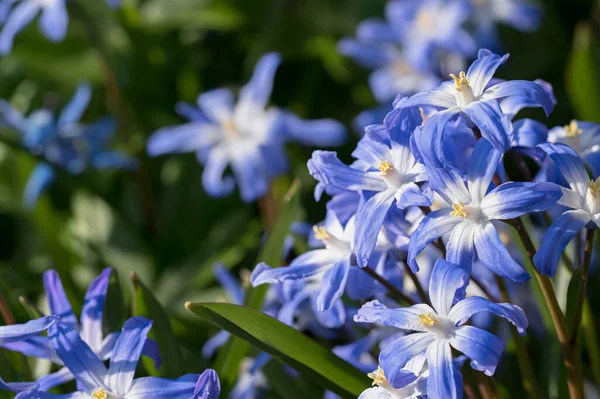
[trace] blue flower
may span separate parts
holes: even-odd
[[[341,163],[334,152],[315,151],[308,165],[311,175],[324,185],[332,185],[345,190],[375,192],[359,208],[356,218],[356,231],[354,241],[355,253],[360,267],[365,267],[377,241],[379,233],[390,208],[395,204],[400,210],[412,206],[430,206],[433,200],[432,193],[428,187],[423,188],[419,185],[429,180],[424,165],[417,162],[412,153],[410,147],[412,133],[421,122],[421,116],[414,110],[398,108],[388,114],[383,125],[371,126],[365,136],[359,143],[353,155],[357,160],[351,167]]]
[[[538,146],[549,155],[565,178],[570,188],[561,187],[563,195],[557,203],[570,209],[557,218],[547,231],[542,244],[534,258],[534,264],[541,273],[551,276],[555,274],[558,262],[562,253],[570,241],[585,227],[597,229],[600,225],[600,200],[597,195],[600,190],[600,177],[590,179],[583,162],[573,149],[562,143],[548,143]]]
[[[581,157],[584,162],[592,171],[594,175],[600,175],[600,125],[592,122],[588,122],[573,120],[568,125],[555,127],[549,130],[547,141],[551,143],[563,143],[569,146]]]
[[[461,352],[471,359],[471,366],[476,370],[482,371],[487,375],[493,375],[504,347],[503,341],[487,331],[465,324],[473,315],[482,312],[489,312],[505,318],[515,325],[520,334],[524,334],[528,324],[525,314],[519,307],[504,303],[494,303],[477,296],[467,298],[459,297],[455,304],[455,297],[469,282],[469,274],[462,268],[441,259],[436,262],[430,281],[429,292],[432,305],[420,304],[407,308],[389,309],[375,300],[364,305],[355,317],[355,321],[381,324],[415,332],[395,340],[384,348],[378,358],[383,372],[380,376],[382,383],[386,383],[393,388],[401,388],[414,381],[418,375],[408,378],[405,368],[410,361],[426,364],[429,375],[427,381],[427,396],[434,398],[463,398],[462,376],[454,363],[451,348]]]
[[[112,333],[104,337],[103,328],[103,314],[109,280],[113,269],[107,268],[91,283],[86,294],[80,320],[75,316],[70,303],[63,288],[60,278],[55,270],[49,270],[44,273],[43,280],[51,313],[60,317],[61,324],[67,324],[80,333],[81,338],[97,356],[103,360],[109,359],[112,355],[115,344],[119,337],[119,333]],[[58,356],[48,337],[36,336],[21,340],[17,342],[0,343],[1,346],[7,349],[19,352],[25,355],[49,360],[58,365],[64,366],[62,359]],[[38,389],[45,390],[72,380],[74,376],[67,367],[38,380]],[[149,340],[144,343],[143,353],[154,360],[156,367],[160,367],[160,356],[156,342]]]
[[[466,184],[458,173],[451,169],[429,169],[431,187],[452,206],[434,211],[423,219],[411,238],[409,246],[408,261],[415,272],[418,268],[415,257],[430,243],[441,236],[450,235],[447,244],[447,260],[470,271],[475,250],[482,264],[498,275],[521,283],[529,280],[530,276],[518,263],[514,261],[501,241],[492,222],[494,220],[512,219],[527,213],[543,211],[555,204],[562,194],[558,186],[551,183],[525,183],[511,182],[503,184],[487,192],[501,156],[486,139],[482,139],[477,142],[470,161]]]
[[[268,362],[272,360],[271,356],[261,351],[254,359],[244,359],[240,367],[241,369],[236,383],[229,396],[229,399],[252,399],[262,397],[261,393],[268,388],[268,382],[262,370],[262,369]]]
[[[91,98],[91,87],[87,84],[80,84],[75,94],[71,100],[57,117],[49,110],[38,110],[33,112],[26,118],[4,101],[0,99],[0,122],[9,126],[21,135],[23,146],[33,154],[41,157],[45,160],[37,164],[32,173],[25,189],[24,198],[24,204],[26,208],[32,208],[41,194],[52,184],[56,175],[55,166],[73,174],[79,174],[88,166],[98,170],[111,169],[136,169],[138,165],[137,160],[122,153],[111,151],[106,148],[115,131],[115,125],[112,118],[105,118],[91,124],[85,125],[79,122]]]
[[[66,0],[0,0],[0,23],[5,24],[0,34],[0,54],[7,54],[12,50],[14,37],[30,23],[39,12],[41,14],[39,24],[41,31],[47,39],[53,42],[58,42],[63,40],[66,35],[69,19],[66,7]],[[107,0],[109,6],[116,7],[120,5],[120,0]],[[20,3],[13,8],[14,3]]]
[[[337,122],[329,119],[304,121],[290,112],[273,107],[267,108],[272,89],[274,76],[281,59],[278,54],[271,53],[264,56],[258,63],[250,82],[242,88],[236,105],[231,91],[227,89],[217,89],[200,95],[197,100],[199,110],[186,104],[179,104],[178,112],[191,121],[187,124],[159,129],[147,142],[147,151],[152,156],[170,153],[195,152],[199,161],[205,165],[202,179],[205,190],[212,196],[219,197],[230,195],[237,181],[242,199],[246,202],[250,202],[265,194],[273,177],[286,172],[287,166],[284,144],[288,141],[295,141],[307,145],[329,146],[341,144],[345,138],[345,128]],[[231,167],[235,179],[224,175],[227,165]]]
[[[403,107],[416,106],[431,106],[440,110],[429,118],[425,124],[421,133],[415,136],[417,146],[423,157],[436,168],[442,168],[445,164],[444,154],[446,126],[449,121],[460,115],[469,127],[479,127],[483,137],[490,141],[496,149],[503,152],[510,148],[512,126],[509,118],[503,110],[499,101],[512,97],[511,108],[527,106],[529,107],[538,106],[543,108],[547,115],[553,110],[554,105],[550,97],[540,84],[524,80],[506,81],[489,85],[496,69],[508,59],[508,55],[501,56],[494,54],[487,50],[480,50],[478,58],[470,67],[467,73],[461,72],[458,76],[452,75],[453,82],[442,83],[437,89],[416,94],[403,103]]]
[[[220,392],[219,380],[214,370],[208,369],[201,375],[189,374],[174,380],[152,377],[134,379],[135,370],[153,322],[143,317],[134,317],[126,321],[115,345],[108,370],[103,362],[81,338],[79,333],[69,324],[60,323],[51,327],[49,331],[49,338],[56,352],[66,366],[76,377],[78,384],[78,391],[68,395],[61,395],[34,390],[22,392],[16,396],[21,399],[76,398],[104,399],[116,397],[125,399],[130,398],[147,397],[169,399],[177,398],[184,399],[194,398],[209,399],[218,399]]]

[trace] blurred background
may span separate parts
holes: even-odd
[[[210,364],[200,356],[200,347],[217,330],[183,309],[184,301],[221,301],[227,299],[213,278],[212,263],[220,261],[237,273],[253,268],[264,232],[257,204],[243,204],[236,194],[222,200],[208,197],[201,186],[202,168],[192,154],[147,158],[144,142],[158,128],[183,122],[174,112],[176,101],[194,102],[198,93],[218,87],[238,88],[248,80],[256,62],[266,51],[278,51],[285,59],[276,76],[272,103],[290,109],[305,118],[336,118],[349,128],[351,140],[337,152],[346,161],[359,137],[351,122],[360,112],[376,105],[367,83],[369,72],[336,51],[338,39],[352,37],[360,20],[383,17],[384,0],[124,0],[122,9],[111,10],[101,1],[74,0],[68,4],[70,19],[67,39],[60,43],[50,43],[33,23],[17,36],[12,54],[0,58],[0,96],[25,113],[44,107],[61,108],[71,97],[80,81],[89,81],[93,88],[92,101],[82,120],[90,123],[110,113],[119,124],[112,146],[138,158],[142,164],[138,172],[88,172],[75,176],[62,173],[32,211],[23,209],[23,188],[37,159],[15,144],[15,133],[7,129],[0,130],[0,291],[17,321],[28,320],[27,311],[18,303],[21,295],[45,310],[41,273],[50,268],[57,269],[78,315],[88,283],[106,266],[119,270],[124,305],[109,306],[107,317],[117,322],[137,306],[129,272],[134,272],[166,309],[183,351],[181,370],[199,372]],[[589,0],[545,0],[542,26],[536,32],[524,33],[499,25],[503,49],[512,56],[497,76],[509,79],[544,79],[552,84],[559,104],[548,120],[539,109],[522,113],[552,126],[568,124],[572,118],[600,122],[600,2]],[[324,203],[315,203],[311,192],[315,184],[305,168],[312,149],[290,146],[291,172],[274,182],[273,195],[281,199],[294,178],[302,182],[302,217],[313,224],[325,215]],[[32,374],[20,356],[0,349],[0,374],[6,381],[22,381]],[[157,372],[167,376],[174,370]],[[591,285],[600,285],[595,277]]]

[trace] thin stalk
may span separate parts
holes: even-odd
[[[587,229],[584,252],[581,277],[580,280],[575,312],[573,323],[572,333],[570,341],[571,348],[575,350],[577,345],[577,341],[582,318],[584,302],[586,297],[587,285],[588,280],[592,253],[593,251],[593,244],[595,232],[595,229]]]
[[[429,303],[429,299],[423,287],[418,279],[416,275],[408,265],[406,262],[402,262],[404,266],[405,270],[405,272],[409,277],[415,286],[418,294],[421,300],[425,303]]]
[[[480,392],[483,399],[500,399],[499,393],[493,377],[489,377],[482,373],[477,373],[477,384]]]
[[[1,292],[0,294],[0,313],[2,316],[6,325],[12,325],[16,324],[16,321],[14,316],[3,294]]]
[[[527,346],[523,337],[518,332],[515,327],[511,325],[510,328],[511,335],[516,346],[516,354],[522,377],[522,383],[530,398],[538,398],[542,397],[537,383],[531,360],[527,351]],[[496,281],[498,285],[501,296],[503,302],[510,302],[510,298],[506,284],[503,278],[499,276],[496,276]]]
[[[380,275],[374,270],[368,266],[361,269],[385,287],[388,291],[395,299],[400,301],[406,303],[411,306],[416,304],[416,302],[407,296],[403,293],[386,279]]]

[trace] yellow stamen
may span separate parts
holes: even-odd
[[[424,325],[422,326],[433,327],[436,322],[435,318],[433,317],[433,313],[430,313],[426,315],[424,314],[420,314],[419,316],[420,320],[420,324]]]
[[[457,91],[461,91],[463,87],[467,87],[469,86],[469,82],[464,71],[460,71],[458,78],[455,74],[450,74],[450,76],[454,81],[455,87]]]
[[[596,198],[597,195],[599,190],[600,190],[600,177],[598,177],[595,181],[593,180],[592,179],[589,183],[589,188],[593,197]]]
[[[387,378],[385,377],[384,372],[380,365],[378,365],[378,369],[375,372],[369,373],[366,375],[373,380],[372,386],[377,385],[381,385],[387,382]]]
[[[384,160],[379,164],[378,168],[381,172],[381,175],[386,176],[389,171],[393,170],[393,167],[389,160]]]
[[[576,120],[572,120],[569,125],[565,125],[564,128],[566,132],[568,137],[575,137],[583,133],[582,129],[581,128],[580,129]]]
[[[91,394],[91,396],[95,399],[106,399],[108,398],[108,394],[101,388],[98,388],[96,391]]]
[[[467,215],[465,211],[464,212],[465,205],[461,203],[453,203],[452,206],[453,211],[450,212],[450,215],[456,217],[466,217]]]
[[[317,239],[322,241],[327,239],[330,238],[330,234],[327,231],[325,227],[321,226],[313,226],[313,231]]]

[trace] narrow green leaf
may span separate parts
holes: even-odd
[[[134,286],[133,316],[144,316],[153,321],[152,329],[150,330],[149,337],[157,342],[160,349],[160,353],[162,362],[160,369],[156,369],[152,360],[146,357],[142,357],[143,364],[151,376],[157,376],[169,378],[174,378],[183,374],[183,359],[177,339],[172,330],[170,318],[152,293],[139,279],[133,272],[131,276]]]
[[[600,60],[600,43],[595,39],[588,22],[580,22],[576,27],[574,37],[573,45],[566,73],[566,84],[567,90],[577,116],[580,119],[588,121],[600,122],[600,115],[598,111],[600,108],[600,71],[598,67]]]
[[[370,384],[367,376],[313,340],[285,324],[256,310],[237,305],[222,303],[203,303],[195,304],[188,302],[185,306],[192,312],[207,319],[218,326],[245,340],[279,360],[293,367],[325,388],[345,398],[355,398]]]
[[[283,364],[272,360],[267,363],[262,369],[269,383],[269,385],[282,399],[301,399],[321,397],[323,396],[323,391],[313,384],[310,384],[301,378],[294,378],[283,368]]]
[[[257,259],[257,263],[264,262],[274,267],[280,265],[285,239],[289,234],[292,223],[297,219],[300,209],[299,182],[294,182],[285,197],[281,208],[281,212],[278,218],[270,232],[266,242]],[[242,360],[250,348],[248,342],[233,336],[219,351],[215,363],[215,369],[218,371],[224,392],[228,392],[234,385],[238,377],[240,364]],[[254,309],[261,309],[263,302],[269,287],[265,285],[254,288],[250,286],[246,292],[245,305]]]

